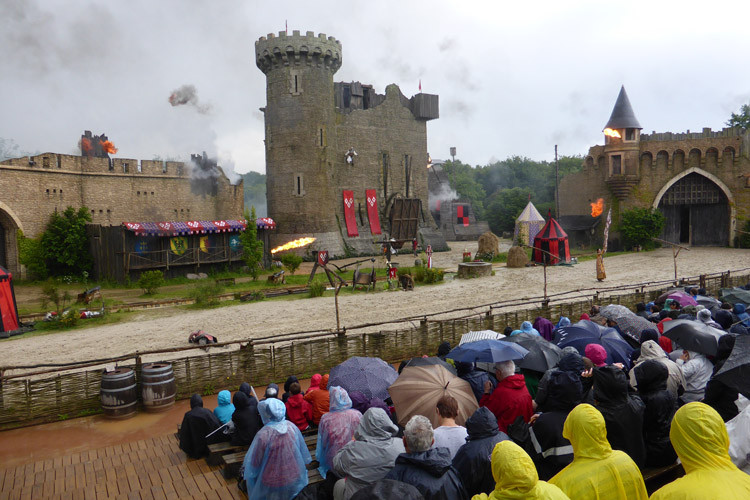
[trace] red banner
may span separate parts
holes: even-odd
[[[366,190],[367,210],[370,226],[371,234],[376,235],[381,235],[381,229],[377,204],[377,199],[376,190],[371,189]]]
[[[345,221],[347,228],[347,233],[349,237],[354,237],[358,236],[358,232],[354,208],[354,203],[353,192],[349,190],[344,190],[343,195],[344,209]]]

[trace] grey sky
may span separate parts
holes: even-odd
[[[225,166],[233,161],[236,172],[265,171],[261,107],[265,105],[265,77],[254,65],[254,42],[260,36],[285,29],[324,32],[343,43],[343,66],[334,77],[336,81],[362,80],[382,92],[387,84],[397,83],[407,97],[417,92],[420,78],[424,92],[440,94],[441,118],[428,123],[428,149],[433,158],[447,158],[450,145],[458,147],[458,159],[476,165],[518,154],[540,160],[552,158],[555,143],[561,154],[584,154],[590,145],[603,142],[601,132],[623,83],[645,132],[699,130],[703,127],[721,128],[731,112],[750,100],[750,66],[746,62],[750,43],[743,27],[750,13],[750,2],[717,0],[710,2],[660,0],[623,2],[583,1],[404,1],[354,2],[145,0],[111,1],[59,0],[0,0],[0,137],[15,140],[23,150],[74,153],[83,129],[106,133],[119,149],[119,157],[150,159],[155,155],[183,158],[202,149],[219,156]],[[172,107],[168,101],[171,92],[183,85],[194,85],[199,106]]]

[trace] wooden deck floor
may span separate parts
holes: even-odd
[[[202,499],[229,499],[247,500],[237,487],[236,480],[225,480],[221,474],[220,467],[209,467],[204,460],[189,459],[179,448],[176,437],[171,434],[102,448],[90,450],[5,468],[0,463],[0,500],[74,499],[93,500],[109,499],[152,500],[185,498]]]

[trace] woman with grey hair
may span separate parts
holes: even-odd
[[[495,374],[499,383],[493,392],[490,382],[485,382],[484,395],[480,401],[480,406],[485,406],[497,417],[499,431],[507,432],[507,427],[519,416],[523,417],[524,421],[528,423],[533,413],[532,398],[526,387],[524,375],[515,373],[515,365],[513,361],[506,361],[495,364]]]

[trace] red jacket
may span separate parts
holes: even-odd
[[[524,376],[520,374],[515,374],[501,380],[494,391],[490,394],[484,394],[480,401],[480,406],[485,406],[494,414],[498,422],[499,431],[506,432],[507,426],[513,422],[519,415],[523,417],[525,422],[529,422],[533,412],[532,399],[526,387]]]
[[[285,404],[288,419],[298,427],[301,432],[307,429],[311,420],[312,422],[312,407],[304,398],[302,394],[297,394],[295,395],[290,395]]]

